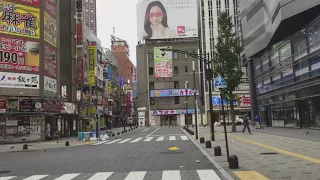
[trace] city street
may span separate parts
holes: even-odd
[[[23,179],[31,180],[42,179],[96,179],[129,180],[133,179],[168,180],[170,179],[175,180],[183,179],[196,180],[214,180],[223,179],[221,175],[207,158],[189,138],[185,134],[180,127],[152,127],[148,128],[142,128],[119,137],[119,138],[81,146],[56,148],[46,150],[39,150],[23,152],[14,152],[0,153],[0,180],[10,179],[14,180]],[[177,149],[170,150],[168,149],[176,146]]]

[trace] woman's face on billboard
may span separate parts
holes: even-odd
[[[156,6],[155,6],[151,8],[149,14],[148,14],[150,22],[152,25],[156,26],[160,24],[161,24],[163,17],[163,13],[160,7]]]

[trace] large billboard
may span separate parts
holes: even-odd
[[[89,58],[89,68],[88,77],[89,85],[91,86],[95,86],[95,69],[97,62],[97,49],[96,42],[90,42],[88,46]]]
[[[172,63],[172,52],[168,51],[165,51],[165,54],[163,55],[161,50],[159,49],[164,48],[168,48],[166,47],[154,47],[154,60],[155,74],[154,72],[155,78],[162,78],[171,77],[173,76]]]
[[[137,31],[138,41],[146,39],[162,39],[183,38],[198,37],[198,23],[197,0],[157,0],[159,1],[151,0],[142,0],[137,5]]]
[[[0,6],[0,32],[1,34],[5,34],[17,36],[33,38],[38,39],[40,38],[40,12],[39,8],[36,8],[14,3],[13,2],[1,1]]]
[[[165,97],[182,96],[193,96],[195,91],[191,89],[166,89],[162,90],[150,90],[150,97]],[[196,89],[196,94],[199,95],[199,93]]]

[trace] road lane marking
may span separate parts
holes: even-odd
[[[305,160],[309,161],[320,164],[320,159],[318,159],[302,155],[303,154],[299,154],[284,150],[271,146],[264,144],[249,140],[245,139],[235,136],[232,136],[228,135],[232,138],[240,140],[246,142],[250,144],[253,144],[268,149],[284,154],[291,156],[292,156]]]
[[[166,134],[164,135],[149,135],[152,136],[181,136],[185,134]]]
[[[27,178],[23,179],[26,180],[39,180],[44,178],[48,176],[49,175],[34,175],[32,176],[31,176]]]
[[[121,139],[117,139],[115,140],[114,140],[110,142],[104,143],[107,144],[112,144],[116,142],[121,141]]]
[[[153,134],[161,128],[157,128],[157,129],[146,136],[147,137],[151,136]]]
[[[0,177],[0,180],[9,180],[15,178],[17,176],[10,176],[6,177]]]
[[[164,137],[162,136],[160,137],[155,141],[163,141],[164,139]]]
[[[88,179],[89,180],[104,180],[110,177],[113,173],[114,172],[101,172],[97,173]]]
[[[143,138],[138,138],[136,139],[130,142],[133,143],[134,143],[139,141]]]
[[[149,128],[145,128],[147,129],[142,130],[142,132],[145,132],[149,130]]]
[[[145,139],[144,142],[150,141],[154,138],[153,137],[149,137]]]
[[[94,144],[91,144],[95,146],[98,145],[103,144],[109,142],[109,140],[105,140],[107,141],[101,141]]]
[[[169,140],[173,141],[171,140],[176,140],[176,137],[175,136],[171,136],[170,135]]]
[[[220,180],[220,178],[216,173],[214,170],[197,170],[197,172],[199,176],[200,180]]]
[[[271,180],[269,179],[258,172],[256,171],[234,171],[233,173],[241,180],[252,180],[250,179],[256,180],[254,179],[259,180]]]
[[[128,138],[119,142],[118,143],[118,144],[122,144],[126,142],[131,140],[133,138]]]
[[[178,170],[165,170],[167,171],[163,171],[162,176],[162,180],[181,180],[181,178],[180,171]]]
[[[72,174],[65,174],[55,179],[56,180],[70,180],[80,175],[80,173],[74,173]]]
[[[181,139],[184,140],[190,140],[186,137],[188,136],[181,136]]]
[[[146,175],[146,172],[148,171],[131,171],[127,176],[125,179],[126,180],[143,180],[145,175]]]

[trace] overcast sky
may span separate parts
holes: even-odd
[[[136,4],[139,0],[97,0],[97,29],[98,37],[101,41],[103,47],[110,49],[111,44],[110,39],[113,32],[113,24],[115,27],[115,36],[127,41],[130,46],[130,58],[134,65],[136,65],[136,50],[135,48],[137,43],[136,9]]]

